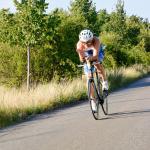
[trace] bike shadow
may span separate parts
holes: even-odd
[[[142,110],[138,110],[128,111],[113,113],[109,113],[107,116],[100,119],[98,120],[106,120],[113,119],[126,118],[141,117],[149,116],[148,117],[150,116],[150,109],[144,109]]]

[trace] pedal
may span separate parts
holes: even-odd
[[[103,92],[103,96],[105,99],[108,95],[108,90],[104,90]]]
[[[101,97],[100,104],[103,105],[104,101],[103,97],[102,99]]]

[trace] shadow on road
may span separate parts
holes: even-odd
[[[112,101],[108,103],[110,104],[123,103],[125,103],[135,101],[150,101],[150,98],[148,97],[145,98],[141,99],[143,98],[133,99],[135,98],[131,99],[122,100],[116,101]]]
[[[128,111],[113,113],[109,114],[106,118],[99,119],[102,120],[115,119],[124,118],[135,117],[139,117],[144,116],[145,118],[146,114],[149,118],[150,114],[150,109],[143,109],[145,110],[140,110]]]

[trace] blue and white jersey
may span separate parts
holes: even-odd
[[[102,62],[104,58],[104,48],[105,48],[102,44],[99,49],[98,57],[98,61]],[[84,54],[86,55],[84,56],[90,57],[88,56],[93,56],[93,50],[94,49],[90,48],[86,50],[85,50]]]

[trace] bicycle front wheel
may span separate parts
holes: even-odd
[[[90,105],[90,106],[94,119],[98,120],[100,117],[100,108],[99,97],[98,92],[96,88],[95,84],[93,80],[89,80],[88,83],[88,97]],[[92,106],[92,102],[93,98],[96,105],[96,109],[94,110]]]

